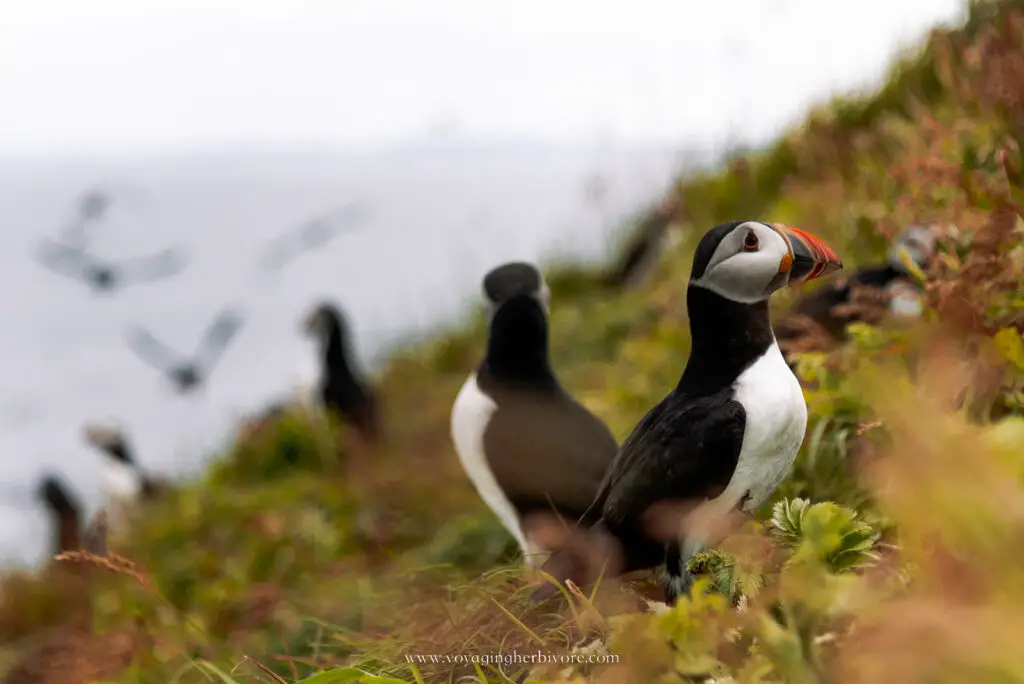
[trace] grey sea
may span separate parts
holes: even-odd
[[[145,467],[178,478],[200,470],[230,434],[239,417],[316,380],[314,349],[299,331],[301,317],[317,299],[332,298],[350,315],[359,361],[371,371],[396,344],[456,321],[476,303],[481,275],[505,260],[603,259],[615,241],[616,229],[634,211],[660,196],[679,169],[695,161],[675,149],[446,144],[399,147],[373,151],[275,150],[216,150],[127,159],[0,159],[0,350],[0,562],[6,566],[33,565],[43,558],[49,524],[33,492],[43,471],[60,473],[91,512],[100,502],[98,455],[83,444],[82,425],[88,420],[115,420],[127,430]],[[94,184],[109,190],[113,199],[108,215],[95,226],[90,250],[113,259],[147,254],[175,244],[189,249],[190,259],[183,273],[165,280],[97,294],[83,283],[43,268],[34,257],[40,236],[57,237],[75,216],[77,197]],[[204,328],[222,308],[235,302],[244,305],[249,317],[202,391],[184,396],[128,350],[126,331],[137,324],[184,354],[195,347]],[[352,201],[366,207],[366,218],[323,248],[299,258],[272,278],[255,267],[269,240],[323,211]],[[604,192],[587,195],[595,177],[602,178]]]

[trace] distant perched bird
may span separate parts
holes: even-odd
[[[629,288],[641,281],[656,263],[668,230],[679,208],[679,198],[671,192],[659,205],[647,213],[636,228],[626,244],[621,256],[605,274],[605,285],[614,288]]]
[[[309,220],[275,238],[264,249],[258,265],[265,271],[277,271],[305,252],[324,247],[337,236],[358,229],[365,221],[368,215],[366,208],[360,204],[349,204]]]
[[[104,490],[108,500],[125,502],[131,504],[137,501],[154,501],[171,486],[166,480],[153,476],[145,471],[138,461],[123,430],[113,424],[87,423],[83,430],[86,442],[106,455],[102,480]]]
[[[324,302],[318,305],[306,318],[303,325],[305,333],[316,339],[320,347],[322,370],[320,385],[320,397],[325,408],[352,424],[363,439],[372,444],[381,442],[382,436],[377,400],[374,391],[356,369],[351,347],[350,333],[348,323],[339,308],[333,304]]]
[[[618,451],[586,517],[599,519],[588,532],[598,537],[612,536],[621,548],[621,572],[665,565],[668,577],[666,591],[670,602],[687,590],[692,581],[685,564],[692,555],[714,543],[722,522],[740,511],[751,514],[766,501],[789,470],[804,437],[807,413],[801,386],[785,362],[773,336],[767,301],[774,291],[834,272],[843,265],[833,251],[817,238],[799,230],[753,221],[738,221],[715,226],[702,237],[695,252],[687,294],[692,351],[677,386],[640,421]],[[570,548],[556,549],[543,568],[560,581],[572,578],[580,582]],[[673,525],[669,534],[654,514],[682,501],[695,506],[691,519],[701,524]],[[550,584],[535,592],[536,599],[554,592]]]
[[[793,353],[805,351],[824,351],[845,338],[847,324],[854,322],[876,323],[886,316],[917,318],[923,311],[921,294],[911,269],[926,271],[935,257],[937,242],[934,232],[923,226],[912,226],[902,231],[888,251],[885,264],[865,266],[855,270],[848,278],[823,285],[797,302],[786,316],[775,327],[775,333],[784,354],[789,362]]]
[[[97,292],[108,292],[128,283],[150,281],[166,278],[179,273],[184,267],[187,258],[179,248],[169,248],[155,254],[118,261],[104,260],[89,254],[82,248],[43,238],[38,255],[40,262],[54,272],[78,279],[88,284]]]
[[[141,360],[163,372],[178,388],[182,392],[188,392],[203,384],[244,322],[242,312],[237,308],[228,308],[221,312],[207,328],[198,348],[191,359],[187,359],[158,340],[145,329],[138,328],[130,332],[128,338],[128,345]]]
[[[40,483],[39,494],[52,518],[55,532],[55,538],[52,544],[52,555],[56,555],[64,552],[77,550],[81,544],[81,508],[80,504],[61,481],[56,476],[46,475]]]
[[[507,263],[487,273],[482,285],[490,311],[489,337],[485,357],[464,384],[455,401],[451,416],[451,433],[459,459],[478,493],[517,541],[529,563],[538,564],[538,551],[525,528],[530,513],[550,511],[577,520],[593,499],[618,446],[612,434],[602,421],[570,396],[557,380],[548,358],[548,289],[539,271],[529,263]]]

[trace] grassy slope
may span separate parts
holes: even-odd
[[[901,657],[884,660],[900,681],[942,681],[942,676],[971,675],[962,681],[1017,681],[1024,673],[1020,651],[1000,636],[1019,628],[1020,576],[1007,571],[1022,534],[1012,508],[1020,499],[1020,466],[1010,457],[1020,433],[1000,432],[988,454],[976,446],[977,429],[936,401],[971,384],[970,418],[1021,412],[1021,233],[998,212],[1020,195],[1020,172],[1024,108],[1012,93],[1024,91],[1021,2],[978,6],[963,31],[935,34],[919,54],[900,63],[879,93],[831,102],[765,152],[728,162],[724,170],[679,181],[681,241],[664,256],[654,278],[636,292],[614,297],[585,287],[594,276],[568,267],[552,274],[554,363],[567,387],[622,436],[676,381],[689,347],[683,294],[696,235],[716,223],[741,217],[783,221],[823,234],[851,263],[881,254],[885,236],[910,221],[934,221],[942,225],[944,258],[932,275],[928,328],[857,329],[854,343],[830,356],[805,359],[811,422],[797,468],[778,496],[836,501],[860,512],[871,528],[854,521],[851,509],[784,510],[773,533],[753,529],[724,555],[702,559],[713,587],[747,603],[738,614],[714,597],[684,603],[663,616],[635,616],[616,587],[581,615],[525,607],[510,541],[471,491],[448,440],[448,411],[460,384],[481,352],[482,320],[396,355],[380,377],[390,435],[387,447],[374,456],[345,445],[332,446],[324,431],[299,414],[263,441],[226,455],[208,474],[147,515],[132,538],[114,540],[114,548],[138,564],[144,579],[95,569],[90,615],[98,633],[138,616],[145,629],[130,633],[139,656],[118,681],[217,681],[207,662],[227,672],[249,654],[289,682],[327,667],[355,664],[407,680],[448,681],[452,665],[405,665],[405,654],[510,651],[557,650],[593,640],[623,656],[617,668],[535,673],[546,681],[699,681],[728,673],[738,681],[870,681],[889,643],[899,640]],[[39,578],[10,577],[3,588],[0,635],[9,659],[23,656],[87,608],[77,579],[55,570]],[[961,379],[951,359],[966,347],[981,349],[994,372]],[[63,682],[74,682],[84,666],[37,655],[34,663]],[[870,572],[839,572],[865,559],[874,531],[884,533],[883,558]],[[942,380],[924,392],[910,380],[911,363],[945,364],[922,378]],[[465,665],[459,673],[504,682],[496,667]],[[117,660],[102,637],[84,650],[97,659]],[[936,340],[966,338],[975,343],[934,350]],[[247,662],[235,676],[242,682],[260,669]],[[958,619],[939,619],[939,605]],[[506,676],[529,668],[505,666]]]

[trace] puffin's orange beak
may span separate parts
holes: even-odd
[[[779,273],[789,273],[789,285],[797,285],[840,270],[843,266],[842,262],[833,250],[818,237],[801,230],[778,224],[774,224],[775,229],[785,238],[791,249],[780,264]]]

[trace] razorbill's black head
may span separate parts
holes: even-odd
[[[492,315],[501,304],[516,296],[523,296],[532,298],[538,302],[545,313],[550,309],[550,292],[539,270],[531,264],[523,262],[511,262],[498,267],[486,274],[483,283],[483,290],[489,311]]]
[[[81,509],[80,505],[67,488],[56,476],[46,474],[39,485],[39,494],[53,518],[56,532],[52,548],[53,555],[68,551],[76,550],[80,544],[80,523]]]
[[[616,450],[616,441],[606,426],[564,390],[551,369],[548,356],[548,289],[537,267],[526,263],[509,263],[490,271],[483,280],[483,291],[491,313],[486,356],[463,386],[452,407],[451,430],[457,454],[476,491],[516,539],[531,564],[539,561],[524,524],[531,513],[552,512],[577,520],[592,499]]]
[[[352,354],[349,327],[345,316],[335,304],[328,302],[321,302],[304,318],[303,331],[316,340],[320,348],[321,360],[320,396],[325,408],[352,424],[363,439],[371,444],[379,442],[382,437],[375,394],[356,370]]]
[[[805,282],[841,268],[840,259],[820,239],[799,230],[752,221],[721,224],[706,233],[696,248],[687,295],[691,337],[691,353],[676,388],[644,417],[621,446],[588,514],[599,519],[594,528],[619,540],[625,571],[665,564],[668,573],[667,590],[671,600],[689,585],[685,564],[692,554],[714,543],[722,522],[738,509],[749,513],[765,502],[788,472],[803,439],[807,415],[801,387],[782,357],[771,330],[767,299],[781,287]],[[698,525],[672,526],[675,532],[666,539],[664,521],[650,519],[653,512],[680,501],[696,506]],[[572,559],[564,552],[554,553],[545,568],[560,581],[574,572]],[[537,595],[551,594],[552,587],[537,591]]]

